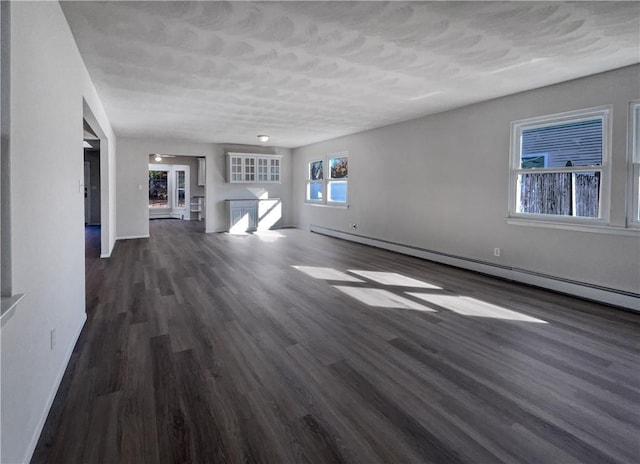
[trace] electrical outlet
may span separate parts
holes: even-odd
[[[53,350],[56,344],[56,331],[55,329],[51,329],[50,334],[50,349]]]
[[[494,255],[495,257],[499,257],[501,253],[501,249],[499,248],[494,248]]]

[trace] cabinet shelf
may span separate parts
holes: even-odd
[[[190,202],[190,213],[197,214],[197,221],[201,221],[203,217],[204,207],[204,196],[192,196]]]

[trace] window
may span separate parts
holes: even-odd
[[[631,206],[630,223],[635,226],[640,226],[640,99],[630,103],[629,133],[630,145],[630,158],[632,163],[631,170],[632,180],[630,183],[632,189],[631,200]]]
[[[324,183],[323,160],[314,160],[309,163],[307,177],[307,189],[306,200],[312,202],[324,202],[324,197],[323,193],[324,189]]]
[[[348,157],[344,156],[329,158],[330,175],[327,184],[327,201],[331,202],[346,203],[347,201],[348,164]]]
[[[510,189],[510,216],[547,220],[574,221],[606,221],[608,216],[609,136],[608,124],[610,109],[605,107],[512,122],[512,147]]]
[[[348,157],[346,153],[339,153],[327,157],[326,162],[322,159],[313,160],[308,163],[307,176],[306,201],[313,203],[336,204],[334,205],[347,204],[348,180]],[[325,166],[327,169],[325,174]]]

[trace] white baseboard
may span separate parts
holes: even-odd
[[[368,237],[314,225],[310,225],[309,231],[367,245],[469,270],[513,281],[543,288],[602,303],[640,312],[640,294],[631,293],[618,290],[560,278],[553,276],[525,270],[442,253],[432,251],[388,241]]]
[[[138,235],[120,236],[115,239],[118,240],[122,240],[135,239],[139,239],[150,238],[150,235],[148,234],[140,234],[142,235]]]
[[[86,313],[84,313],[81,323],[76,331],[76,332],[66,354],[64,364],[57,376],[56,380],[47,400],[45,408],[29,444],[25,458],[22,462],[27,463],[31,461],[34,451],[43,429],[47,418],[65,372],[81,332],[87,319]]]

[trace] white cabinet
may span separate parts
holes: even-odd
[[[228,229],[230,233],[242,233],[279,228],[281,225],[281,211],[282,213],[281,200],[278,198],[271,198],[267,199],[236,199],[226,200],[228,217],[229,222]]]
[[[281,155],[256,154],[248,153],[235,153],[229,152],[227,155],[227,181],[230,183],[281,183],[281,177],[280,170],[281,168]]]
[[[255,231],[258,225],[258,200],[226,200],[229,220],[229,233],[241,233]]]

